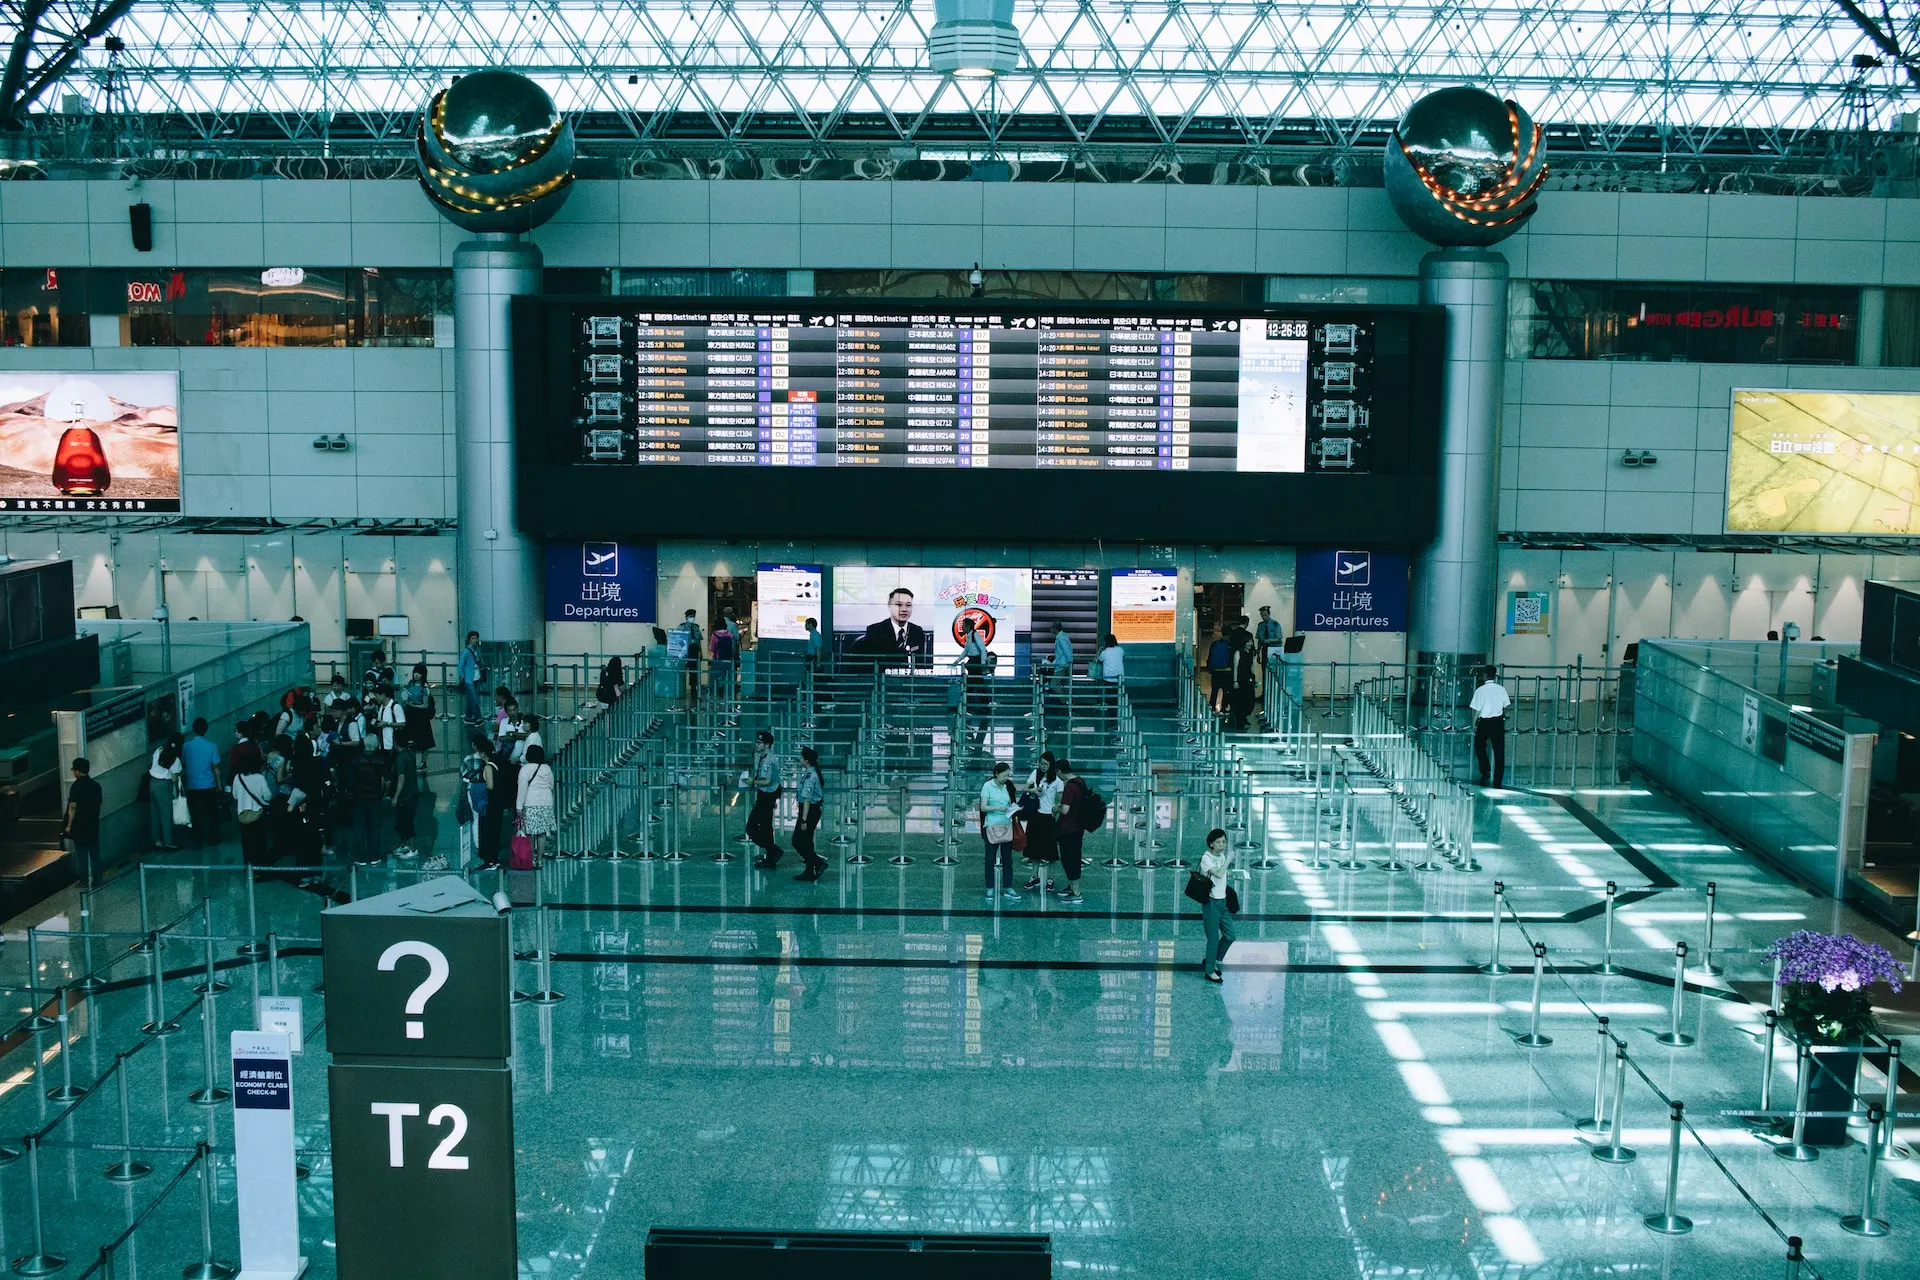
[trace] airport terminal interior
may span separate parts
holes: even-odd
[[[1920,1275],[1920,16],[1913,0],[1351,6],[1259,0],[688,0],[679,4],[80,0],[0,4],[0,1272],[107,1280],[621,1280],[1131,1276],[1160,1280],[1893,1277]]]

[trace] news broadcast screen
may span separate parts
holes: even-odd
[[[1023,662],[1031,632],[1031,569],[1001,568],[835,566],[832,573],[834,649],[841,660],[947,676],[960,671],[968,622],[980,631],[994,677],[1008,679],[1026,675]]]
[[[180,512],[179,383],[177,372],[25,372],[0,369],[0,511],[140,514]]]
[[[1727,517],[1727,531],[1847,535],[1920,534],[1920,394],[1738,389],[1733,394]]]
[[[719,503],[743,534],[808,536],[915,534],[992,537],[997,511],[1018,507],[1025,536],[1286,540],[1364,532],[1375,542],[1430,532],[1438,477],[1437,425],[1446,314],[1437,308],[822,298],[682,299],[532,297],[514,301],[514,340],[524,521],[550,535],[644,515],[650,534],[694,532]]]

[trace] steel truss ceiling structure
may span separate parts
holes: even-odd
[[[1014,17],[1024,36],[1026,64],[996,81],[959,80],[930,70],[924,40],[933,18],[930,0],[327,0],[137,0],[112,27],[126,49],[110,59],[95,39],[61,88],[102,109],[181,121],[209,142],[271,123],[289,143],[340,128],[342,138],[402,140],[429,94],[457,74],[491,65],[520,69],[545,84],[562,108],[591,123],[582,136],[670,153],[677,140],[748,146],[774,140],[822,156],[847,139],[915,148],[963,138],[993,146],[1052,144],[1071,154],[1112,146],[1348,149],[1370,143],[1422,93],[1454,84],[1480,84],[1523,101],[1536,118],[1598,150],[1629,138],[1681,155],[1790,150],[1811,132],[1887,128],[1911,82],[1899,63],[1837,0],[1727,0],[1694,8],[1655,0],[1556,0],[1268,3],[1263,0],[1020,0]],[[1913,0],[1866,0],[1864,12],[1910,48],[1916,41]],[[7,19],[50,0],[1,0]],[[57,91],[34,110],[58,111]]]

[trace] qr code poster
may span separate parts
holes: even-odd
[[[1505,633],[1509,635],[1550,635],[1550,614],[1549,595],[1544,592],[1508,592],[1507,597],[1506,624]]]

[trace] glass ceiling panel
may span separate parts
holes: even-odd
[[[614,113],[643,137],[671,113],[799,115],[821,137],[844,112],[888,114],[904,139],[927,113],[1069,116],[1069,136],[1083,136],[1091,117],[1159,115],[1158,132],[1175,142],[1191,117],[1231,120],[1252,144],[1281,120],[1333,122],[1395,118],[1423,92],[1467,81],[1513,96],[1546,124],[1807,129],[1868,121],[1886,127],[1903,85],[1895,70],[1854,71],[1851,57],[1874,50],[1832,0],[1732,0],[1694,9],[1653,0],[1542,0],[1538,3],[1132,3],[1125,0],[1024,0],[1015,7],[1027,64],[993,84],[955,80],[930,71],[924,43],[932,6],[901,0],[739,0],[733,3],[514,2],[139,0],[113,30],[126,44],[116,108],[147,112],[411,113],[456,73],[499,64],[527,72],[545,84],[564,110]],[[97,40],[62,88],[105,108],[106,55]]]

